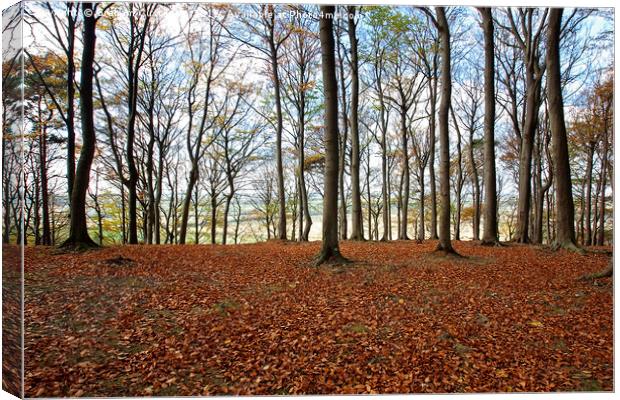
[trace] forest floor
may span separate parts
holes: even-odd
[[[261,244],[226,246],[119,246],[78,254],[61,254],[54,248],[26,248],[25,397],[244,394],[286,394],[559,391],[608,391],[613,389],[613,286],[610,278],[593,281],[577,280],[581,275],[604,269],[610,259],[604,251],[583,255],[528,246],[484,247],[468,242],[455,242],[455,247],[465,259],[446,258],[432,254],[437,242],[341,243],[341,252],[355,262],[350,265],[311,267],[321,243],[294,244],[275,241]]]

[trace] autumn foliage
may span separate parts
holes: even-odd
[[[160,395],[470,392],[612,390],[613,357],[612,286],[609,278],[597,281],[578,280],[581,275],[602,270],[609,261],[608,248],[585,256],[523,245],[489,248],[456,241],[454,247],[465,259],[439,257],[432,254],[437,242],[341,243],[341,251],[355,263],[339,266],[311,267],[312,259],[319,249],[319,242],[300,244],[274,241],[260,244],[229,246],[139,246],[111,247],[79,254],[61,254],[51,248],[25,248],[25,397]]]

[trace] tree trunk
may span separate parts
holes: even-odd
[[[596,244],[600,246],[604,245],[604,241],[605,213],[605,192],[607,182],[607,178],[609,142],[607,135],[607,132],[604,132],[603,139],[603,143],[601,167],[601,185],[599,203],[598,210],[599,208],[599,219]]]
[[[342,103],[342,132],[339,136],[340,143],[339,156],[339,211],[340,233],[340,237],[342,240],[346,240],[348,235],[346,195],[345,190],[345,171],[346,151],[348,136],[348,122],[347,101],[345,80],[344,71],[344,61],[340,49],[340,37],[337,33],[337,49],[340,78],[340,88]]]
[[[215,193],[211,193],[211,236],[210,234],[211,238],[210,240],[211,244],[216,244],[216,237],[217,203],[217,199]]]
[[[194,239],[195,244],[199,244],[200,235],[199,218],[199,191],[197,187],[194,193],[194,221],[195,237],[195,241]],[[213,241],[213,236],[212,239]]]
[[[121,197],[121,216],[122,238],[122,244],[126,244],[127,242],[126,215],[126,205],[125,186],[121,183],[120,187]]]
[[[372,208],[372,204],[370,182],[370,146],[367,146],[366,168],[367,172],[366,179],[366,190],[368,202],[367,204],[368,212],[368,230],[369,240],[373,240],[373,229]]]
[[[576,249],[574,226],[574,211],[567,136],[564,117],[564,108],[562,94],[560,55],[559,45],[561,24],[563,8],[552,8],[549,12],[547,52],[547,96],[549,104],[549,114],[552,137],[553,163],[553,169],[556,192],[556,230],[555,245],[564,248]]]
[[[75,98],[75,64],[74,60],[75,38],[75,19],[69,15],[67,29],[67,79],[66,83],[67,91],[67,119],[66,123],[67,129],[67,172],[68,194],[69,202],[72,198],[73,185],[75,178],[75,114],[74,104]],[[79,8],[78,3],[73,5],[77,10],[69,10],[76,13]]]
[[[409,152],[408,149],[406,113],[406,109],[401,109],[401,150],[403,154],[403,191],[401,199],[401,218],[401,225],[398,240],[410,240],[407,234],[408,220],[408,212],[410,188]]]
[[[149,138],[147,146],[146,166],[148,198],[147,209],[147,229],[146,242],[152,245],[154,241],[156,220],[156,199],[154,183],[154,157],[155,135],[153,118],[154,120],[154,102],[156,89],[154,86],[154,75],[152,71],[151,76],[151,94],[147,111],[149,120],[148,124]]]
[[[198,168],[197,161],[193,161],[188,182],[188,185],[184,199],[181,218],[181,223],[179,237],[179,244],[186,244],[187,226],[188,228],[189,211],[191,204],[191,198],[193,189],[198,179]]]
[[[40,150],[39,155],[40,159],[39,162],[40,170],[41,192],[42,223],[42,230],[41,245],[51,245],[50,219],[49,218],[49,200],[48,177],[47,150],[47,126],[40,126],[40,133],[39,142]]]
[[[419,170],[419,176],[418,180],[420,188],[420,192],[419,203],[420,201],[419,210],[419,222],[417,240],[421,243],[425,238],[425,198],[424,175],[424,165],[420,163]]]
[[[595,147],[595,142],[589,142],[587,152],[586,175],[586,184],[584,224],[585,224],[585,240],[582,239],[583,244],[587,246],[592,245],[592,224],[591,220],[592,210],[592,182],[593,162],[593,158]]]
[[[322,248],[316,261],[316,265],[328,262],[341,262],[345,259],[340,255],[338,239],[337,219],[338,213],[338,145],[339,141],[338,134],[338,112],[337,83],[336,79],[333,28],[333,22],[335,7],[321,5],[320,8],[323,16],[320,20],[320,35],[322,62],[323,87],[325,107],[325,128],[324,132],[325,164],[324,194],[322,234]]]
[[[156,182],[155,205],[155,224],[154,231],[155,235],[154,239],[156,244],[160,244],[161,240],[161,224],[160,207],[162,195],[163,176],[164,164],[164,157],[163,157],[161,148],[160,146],[159,154],[158,169],[156,178]]]
[[[389,240],[389,231],[390,227],[389,214],[389,186],[388,177],[387,154],[387,144],[386,133],[384,129],[382,129],[381,138],[382,158],[381,162],[382,180],[382,197],[383,211],[382,215],[383,219],[383,235],[380,241],[385,241]]]
[[[276,128],[276,162],[278,186],[279,219],[278,232],[279,239],[283,240],[287,240],[287,233],[286,206],[284,180],[282,153],[282,142],[283,120],[281,98],[281,86],[278,68],[278,54],[273,39],[269,44],[270,45],[271,65],[274,87],[274,91],[277,123]]]
[[[93,3],[85,2],[82,6],[83,15],[92,15],[84,18],[83,27],[83,44],[80,79],[80,106],[82,125],[82,147],[79,158],[72,193],[70,219],[70,234],[68,239],[63,243],[63,247],[97,247],[96,243],[91,239],[88,233],[86,214],[86,195],[88,188],[90,171],[96,147],[96,139],[94,123],[93,94],[93,72],[96,36],[96,20]]]
[[[234,183],[230,179],[229,184],[230,191],[226,196],[224,212],[223,221],[223,225],[222,244],[227,244],[228,216],[229,218],[230,205],[235,194]]]
[[[134,16],[131,14],[132,21],[130,21],[131,26],[132,44],[136,46],[136,54],[131,53],[128,60],[128,111],[126,157],[127,159],[128,174],[127,185],[129,193],[129,244],[138,244],[137,225],[137,200],[138,202],[137,185],[139,176],[135,160],[134,148],[135,140],[135,127],[137,115],[137,102],[139,83],[139,75],[144,45],[144,38],[146,34],[139,31],[135,32],[138,28],[133,20]],[[149,16],[147,16],[143,29],[147,30]],[[132,35],[138,35],[137,44],[133,42],[136,38]],[[130,11],[133,11],[133,5],[130,5]]]
[[[460,231],[462,207],[462,191],[464,179],[462,165],[462,137],[453,108],[450,105],[450,109],[457,137],[457,148],[456,152],[457,156],[457,167],[455,195],[456,205],[455,225],[454,238],[456,240],[460,240]]]
[[[438,239],[437,226],[437,201],[436,186],[435,163],[436,139],[436,114],[437,90],[437,62],[435,57],[433,60],[433,79],[429,79],[430,91],[430,123],[429,128],[430,138],[429,136],[430,144],[429,173],[430,181],[431,213],[431,222],[430,233],[431,239]]]
[[[439,236],[439,242],[437,250],[449,253],[454,253],[450,238],[450,165],[449,142],[449,110],[451,98],[450,33],[444,7],[436,7],[437,19],[437,27],[440,35],[441,51],[441,99],[439,109],[439,130],[440,152],[440,195]]]
[[[360,185],[360,155],[359,132],[358,110],[359,106],[359,84],[358,57],[355,16],[356,10],[355,6],[348,6],[348,32],[350,44],[351,84],[351,172],[352,218],[352,232],[350,238],[352,240],[364,240]]]
[[[515,240],[521,243],[527,243],[530,241],[529,232],[531,203],[531,178],[532,156],[535,137],[538,123],[541,91],[541,82],[542,78],[536,55],[532,55],[526,58],[526,113],[524,127],[522,134],[519,162],[518,208],[518,215],[517,228]],[[537,50],[533,50],[535,54]]]

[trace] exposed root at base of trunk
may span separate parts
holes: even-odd
[[[440,243],[434,251],[434,255],[435,254],[440,256],[457,258],[461,259],[466,257],[458,253],[451,247],[447,249],[444,249]]]
[[[59,251],[72,252],[82,252],[90,250],[98,249],[101,247],[95,243],[92,239],[88,238],[84,240],[77,240],[69,238],[58,247]]]
[[[573,242],[572,241],[569,241],[565,242],[554,242],[551,246],[552,251],[556,251],[560,249],[564,249],[577,253],[581,255],[585,255],[586,254],[586,250],[578,246]]]
[[[313,266],[319,266],[324,264],[335,265],[340,265],[349,264],[353,262],[346,258],[341,255],[338,249],[332,249],[330,250],[322,250],[320,254],[316,258],[313,263]]]

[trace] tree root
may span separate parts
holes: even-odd
[[[451,247],[447,249],[445,249],[440,245],[442,244],[438,244],[438,245],[434,251],[434,254],[441,256],[447,257],[460,258],[458,259],[466,258],[466,257],[458,253]]]
[[[58,250],[65,252],[83,252],[91,250],[99,249],[101,247],[91,239],[83,240],[76,240],[69,238],[58,247]]]
[[[579,280],[593,280],[601,278],[611,277],[613,274],[613,263],[610,261],[608,266],[603,270],[595,273],[589,274],[584,275],[579,278]]]
[[[573,243],[572,241],[567,241],[569,242],[564,242],[562,243],[558,242],[554,242],[551,246],[551,250],[556,251],[560,249],[563,249],[577,253],[581,255],[585,255],[587,251]]]
[[[338,265],[351,264],[352,261],[344,257],[340,253],[338,249],[332,249],[328,251],[324,250],[314,259],[313,266],[317,267],[324,264],[334,265]]]
[[[498,240],[482,240],[480,243],[481,246],[496,247],[508,247],[508,245],[502,243]]]

